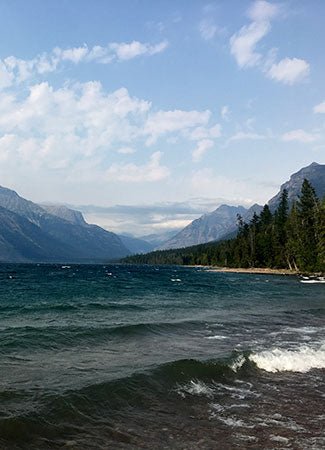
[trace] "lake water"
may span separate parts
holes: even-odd
[[[2,265],[0,273],[0,449],[7,449],[143,449],[325,449],[325,286],[320,284],[302,284],[298,277],[219,273],[212,273],[196,268],[113,265]]]

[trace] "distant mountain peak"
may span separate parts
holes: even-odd
[[[82,226],[87,225],[87,224],[81,212],[67,207],[65,205],[55,204],[43,204],[42,206],[48,213],[67,221],[73,224],[81,225]]]
[[[118,236],[95,225],[90,225],[85,222],[81,213],[62,206],[43,207],[19,196],[16,192],[0,186],[0,261],[35,261],[48,262],[58,261],[79,262],[100,261],[119,258],[130,253]]]
[[[280,190],[268,203],[271,210],[275,209],[279,203],[281,194],[285,188],[288,192],[288,200],[290,204],[299,199],[300,194],[303,181],[306,178],[311,183],[315,190],[318,197],[322,198],[325,194],[325,165],[313,162],[307,166],[302,168],[290,176],[290,179],[281,185]]]
[[[249,210],[242,206],[231,206],[226,204],[222,204],[212,212],[207,213],[196,219],[179,232],[160,247],[162,249],[180,248],[218,240],[236,230],[236,225],[237,215],[239,214],[246,218],[247,213],[252,216],[251,207]]]

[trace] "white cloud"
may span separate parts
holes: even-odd
[[[188,134],[189,139],[199,141],[197,140],[208,139],[215,139],[221,136],[221,125],[219,124],[215,124],[215,125],[209,128],[210,127],[205,127],[203,126],[197,127],[190,131]]]
[[[22,99],[18,96],[0,95],[0,135],[14,135],[16,140],[16,148],[12,148],[11,158],[18,161],[29,159],[39,166],[55,169],[73,166],[78,159],[102,156],[107,152],[117,148],[129,147],[129,143],[139,137],[151,103],[130,96],[125,88],[119,89],[111,93],[105,93],[100,83],[96,82],[90,82],[56,90],[47,83],[42,83],[32,86],[26,98]]]
[[[240,68],[259,67],[262,72],[270,79],[290,85],[297,83],[303,80],[308,76],[310,69],[309,63],[303,59],[295,58],[284,58],[278,62],[276,62],[277,49],[273,48],[268,51],[264,54],[257,50],[258,43],[271,31],[271,21],[280,14],[281,8],[279,5],[273,4],[264,0],[256,0],[248,10],[247,15],[252,22],[244,26],[230,38],[230,51]]]
[[[172,111],[159,111],[149,116],[144,128],[144,134],[148,135],[147,144],[150,145],[154,143],[161,136],[167,133],[170,133],[182,131],[186,131],[192,128],[202,125],[207,125],[210,119],[211,113],[210,111],[192,111],[174,110]]]
[[[313,111],[315,113],[325,114],[325,101],[323,101],[323,102],[314,106]]]
[[[160,161],[163,154],[160,152],[156,152],[152,154],[148,163],[144,165],[138,165],[131,163],[123,165],[124,164],[114,164],[107,169],[106,174],[108,181],[135,182],[137,183],[142,182],[153,182],[160,181],[168,177],[170,173],[168,167],[160,165]]]
[[[230,50],[240,68],[251,67],[258,65],[262,59],[262,54],[256,51],[257,44],[268,34],[271,29],[271,20],[279,14],[279,7],[264,0],[256,0],[248,10],[247,14],[252,22],[248,25],[243,26],[240,30],[231,37],[230,42]]]
[[[273,4],[264,0],[256,0],[249,9],[247,14],[250,19],[257,22],[270,20],[277,16],[279,12],[279,8],[277,4]]]
[[[54,48],[50,53],[42,53],[29,60],[20,59],[13,56],[8,56],[2,62],[0,59],[0,88],[10,86],[15,81],[19,83],[23,82],[33,77],[56,71],[63,63],[68,62],[75,64],[90,62],[95,62],[103,64],[107,64],[116,61],[125,61],[141,55],[146,55],[150,56],[164,51],[168,46],[168,42],[165,40],[157,44],[143,43],[138,41],[134,41],[130,43],[111,43],[104,47],[97,44],[90,49],[86,44],[80,47],[62,49],[58,47]]]
[[[285,142],[291,142],[291,141],[303,143],[310,143],[314,142],[319,139],[319,136],[316,134],[307,133],[307,132],[301,129],[298,129],[290,131],[282,135],[282,140]]]
[[[130,43],[111,43],[109,46],[110,49],[113,50],[118,60],[128,60],[144,54],[152,55],[163,52],[168,46],[168,42],[164,41],[156,45],[152,45],[147,43],[142,43],[138,41],[134,41]]]
[[[76,64],[79,63],[86,58],[86,57],[89,53],[89,49],[86,45],[82,47],[72,48],[62,50],[59,48],[56,49],[55,53],[60,59],[64,61],[65,60],[70,61]]]
[[[242,27],[239,31],[232,36],[230,40],[230,48],[231,54],[235,57],[236,61],[240,68],[256,66],[260,61],[262,57],[261,53],[256,52],[256,46],[261,39],[269,32],[270,28],[270,24],[267,22],[252,22],[250,25]]]
[[[309,63],[302,59],[294,58],[285,58],[277,63],[273,64],[267,73],[267,76],[272,79],[286,84],[292,85],[305,79],[308,75],[310,71]]]
[[[8,87],[12,84],[14,77],[14,75],[8,69],[4,63],[0,61],[0,90],[4,88]]]
[[[150,140],[150,144],[163,137],[165,146],[169,139],[176,139],[183,149],[192,141],[199,142],[192,156],[195,161],[199,160],[221,134],[220,124],[211,123],[211,111],[189,111],[181,110],[152,112],[151,102],[131,96],[125,87],[106,93],[100,82],[68,84],[61,88],[56,89],[46,82],[32,85],[24,95],[19,89],[14,93],[0,92],[0,158],[3,163],[0,170],[25,171],[26,164],[37,173],[49,174],[55,171],[59,180],[65,180],[71,186],[78,182],[104,184],[111,180],[130,182],[146,182],[164,180],[169,174],[168,166],[160,164],[162,153],[154,151],[147,163],[140,163],[141,150]],[[136,153],[132,160],[125,164],[123,155],[131,155]]]
[[[214,141],[208,139],[204,139],[204,140],[199,141],[195,150],[193,150],[192,155],[192,160],[195,162],[199,162],[202,158],[206,152],[214,146]]]

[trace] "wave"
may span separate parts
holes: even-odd
[[[0,397],[4,408],[0,415],[0,445],[2,437],[7,440],[29,438],[34,434],[40,434],[47,435],[54,432],[51,424],[55,423],[55,431],[62,436],[62,426],[66,429],[69,425],[78,421],[89,424],[93,421],[106,421],[116,414],[125,410],[134,412],[138,408],[146,408],[153,404],[164,402],[168,398],[179,399],[178,387],[182,385],[188,385],[193,388],[193,393],[205,395],[208,385],[213,382],[230,383],[238,376],[230,367],[231,360],[227,361],[203,361],[186,359],[174,361],[160,365],[142,372],[134,373],[118,379],[93,384],[81,388],[44,393],[36,398],[33,392],[8,390],[1,393]],[[26,410],[17,411],[16,402],[17,398],[23,398],[29,406]],[[14,405],[14,411],[9,411],[10,400]],[[196,382],[191,380],[201,380]]]
[[[302,346],[294,350],[276,348],[252,354],[249,357],[250,361],[254,362],[258,368],[272,373],[289,371],[292,372],[299,372],[304,373],[314,369],[321,369],[325,368],[325,344],[323,344],[318,348],[313,348],[306,346]]]
[[[19,311],[20,314],[24,313],[53,312],[61,312],[84,310],[138,310],[140,311],[148,309],[146,307],[139,305],[125,303],[111,302],[103,303],[105,302],[91,302],[87,303],[73,302],[68,303],[52,303],[54,304],[46,303],[39,303],[26,305],[18,304],[14,304],[0,305],[0,312],[13,311]]]
[[[199,321],[182,321],[180,322],[162,322],[158,323],[154,322],[130,324],[125,324],[99,327],[94,325],[82,326],[28,326],[2,329],[0,334],[1,338],[0,347],[8,349],[11,348],[59,348],[67,346],[71,347],[85,343],[89,344],[93,342],[97,344],[109,340],[116,338],[121,339],[131,339],[145,337],[152,335],[182,333],[189,331],[202,322]]]

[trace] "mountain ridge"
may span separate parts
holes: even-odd
[[[14,191],[0,186],[0,202],[2,222],[0,233],[2,237],[2,245],[3,251],[0,255],[0,260],[43,261],[64,261],[75,262],[117,259],[130,253],[118,236],[95,225],[87,224],[78,213],[70,212],[70,221],[59,216],[63,209],[52,209],[52,214],[39,205],[21,197]],[[82,223],[71,223],[72,217],[76,220]],[[12,238],[14,232],[15,239]],[[12,259],[10,256],[11,248]]]
[[[321,198],[325,195],[325,164],[321,164],[314,162],[309,165],[292,174],[288,180],[282,184],[278,193],[267,202],[271,210],[274,210],[277,206],[279,204],[281,195],[285,188],[288,192],[288,201],[291,205],[293,202],[298,200],[304,178],[308,179],[314,188],[317,196]]]

